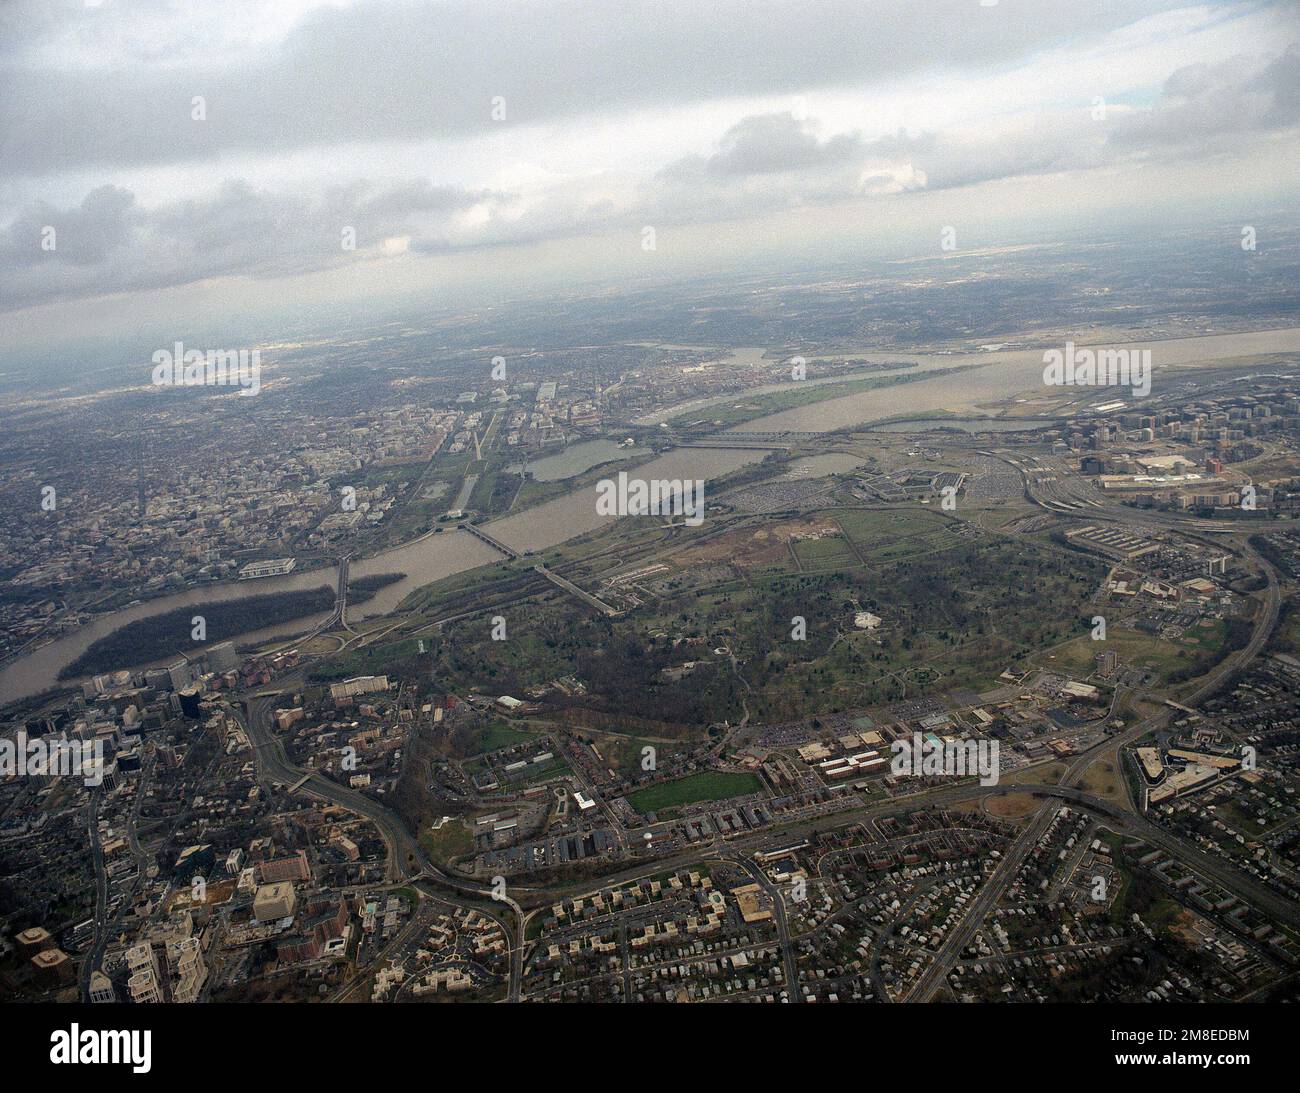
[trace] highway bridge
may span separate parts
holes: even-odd
[[[350,632],[350,628],[347,623],[346,616],[348,584],[351,555],[346,555],[339,559],[334,611],[330,619],[323,625],[322,629],[330,629],[336,624]]]
[[[574,595],[599,611],[607,617],[614,617],[618,615],[619,611],[566,579],[551,571],[544,565],[538,564],[533,567],[535,571],[566,591]]]
[[[515,559],[521,556],[517,550],[505,544],[488,533],[480,526],[467,522],[456,525],[461,529],[467,531],[511,559]]]
[[[732,431],[703,433],[687,430],[679,442],[682,446],[731,447],[743,448],[750,447],[772,448],[807,441],[821,435],[814,432],[802,432],[786,431],[764,432]]]

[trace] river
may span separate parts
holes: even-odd
[[[509,470],[517,473],[525,467],[535,480],[541,482],[559,481],[573,477],[603,463],[638,458],[647,454],[647,449],[639,447],[621,447],[619,443],[608,439],[599,439],[572,444],[560,451],[543,455],[535,460],[510,466]]]
[[[982,366],[977,370],[876,389],[769,415],[734,427],[739,432],[823,432],[901,415],[940,411],[970,412],[979,405],[1004,400],[1025,392],[1048,392],[1042,387],[1043,349],[951,354],[915,354],[849,349],[835,356],[879,363],[914,362],[920,372],[971,364]],[[183,607],[265,593],[333,586],[333,570],[315,570],[259,580],[227,583],[192,589],[109,613],[0,669],[0,705],[54,686],[58,673],[98,639],[128,623]],[[409,592],[441,578],[491,562],[501,555],[468,533],[454,530],[428,536],[350,565],[353,576],[401,572],[407,577],[382,589],[348,618],[390,613]],[[614,518],[595,514],[595,485],[484,525],[492,535],[518,550],[543,550],[593,530]],[[1193,366],[1248,356],[1300,351],[1300,327],[1113,346],[1152,349],[1158,390],[1160,368]],[[763,457],[761,450],[685,448],[671,451],[638,469],[639,478],[702,478],[707,482]],[[236,639],[243,643],[309,630],[322,616],[291,620]],[[753,346],[733,351],[743,360],[759,359],[764,350]],[[649,417],[672,416],[679,408]]]
[[[219,583],[151,600],[97,617],[92,622],[0,668],[0,705],[35,694],[55,685],[59,672],[84,652],[95,641],[129,623],[180,608],[260,594],[334,586],[336,573],[331,569],[319,569],[257,580]],[[439,534],[434,533],[366,559],[354,559],[349,567],[351,577],[400,572],[407,576],[378,590],[373,597],[347,613],[350,620],[392,612],[408,593],[433,581],[501,559],[499,552],[469,533],[453,529]],[[485,531],[517,550],[544,550],[593,530],[618,517],[600,517],[596,511],[596,489],[594,485],[529,509],[484,524]],[[763,451],[728,449],[685,448],[668,452],[637,469],[638,477],[649,479],[701,478],[707,483],[763,457]],[[315,615],[281,622],[275,626],[236,638],[242,645],[309,630],[328,615]],[[141,667],[122,664],[121,669]]]
[[[1043,347],[1039,349],[945,354],[910,354],[849,351],[845,356],[877,362],[915,361],[922,371],[978,364],[977,370],[879,388],[768,415],[734,426],[729,432],[824,432],[897,416],[938,411],[966,412],[1025,393],[1058,397],[1062,389],[1042,385]],[[1135,343],[1107,343],[1107,348],[1152,350],[1153,390],[1158,394],[1161,368],[1206,365],[1234,358],[1300,351],[1300,327]]]

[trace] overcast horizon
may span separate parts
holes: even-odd
[[[562,284],[631,283],[770,265],[774,256],[922,254],[953,224],[959,250],[1102,219],[1175,229],[1186,216],[1274,215],[1296,199],[1296,136],[1300,121],[1300,20],[1294,4],[1236,0],[1213,3],[932,0],[922,20],[908,2],[827,0],[803,10],[767,2],[681,3],[418,3],[377,0],[245,0],[217,3],[11,3],[0,10],[0,328],[7,349],[116,337],[140,323],[186,329],[219,316],[329,313],[336,308],[511,299]]]

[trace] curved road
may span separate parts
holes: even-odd
[[[260,780],[268,788],[277,781],[287,788],[303,781],[299,789],[363,815],[375,824],[389,849],[389,882],[425,880],[433,884],[482,901],[505,903],[514,912],[515,928],[511,928],[503,917],[478,906],[474,908],[496,921],[508,938],[513,938],[508,1000],[517,1001],[522,977],[523,913],[517,902],[508,895],[499,901],[494,900],[492,892],[442,872],[413,837],[400,817],[382,804],[317,772],[298,767],[289,761],[282,741],[270,728],[275,696],[261,693],[244,699],[245,715],[236,715],[245,729],[255,753]]]

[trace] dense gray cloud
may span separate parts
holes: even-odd
[[[41,174],[93,165],[125,166],[183,160],[234,151],[265,152],[366,141],[407,140],[475,134],[490,126],[493,97],[505,97],[507,124],[526,124],[647,107],[861,84],[934,71],[967,71],[1009,62],[1041,47],[1080,35],[1095,35],[1175,4],[1174,0],[1112,0],[1104,4],[1043,0],[986,8],[967,0],[823,0],[811,7],[780,0],[634,0],[552,0],[543,4],[485,0],[375,3],[312,12],[283,39],[236,56],[180,62],[138,44],[93,67],[61,63],[49,39],[80,19],[88,29],[132,14],[123,3],[89,9],[63,8],[54,20],[46,0],[29,0],[0,7],[0,159],[9,174]],[[190,120],[193,97],[206,99],[207,121]],[[143,4],[144,9],[175,9],[182,24],[188,4]]]
[[[1273,57],[1235,57],[1216,65],[1194,64],[1177,69],[1168,79],[1157,102],[1145,109],[1106,109],[1096,118],[1091,106],[1040,114],[1015,126],[990,133],[899,133],[868,140],[855,131],[818,139],[816,123],[783,112],[742,119],[723,136],[714,155],[685,157],[660,171],[659,215],[694,206],[698,217],[748,215],[794,204],[843,200],[862,194],[953,189],[1001,179],[1095,168],[1138,156],[1159,161],[1206,152],[1206,138],[1215,138],[1215,152],[1251,144],[1264,133],[1287,131],[1300,125],[1300,51],[1294,46]]]
[[[421,180],[383,190],[363,183],[328,190],[318,197],[262,191],[241,180],[230,180],[212,197],[143,210],[128,191],[110,186],[92,191],[78,207],[59,209],[39,201],[0,232],[0,296],[10,308],[59,298],[172,286],[218,276],[277,277],[327,269],[372,257],[391,239],[410,240],[412,249],[438,250],[452,215],[499,195],[435,187]],[[56,230],[53,250],[41,247],[46,227]],[[345,228],[356,247],[344,247]]]
[[[267,35],[223,34],[225,12],[248,21],[309,0],[233,0],[212,7],[175,0],[136,0],[88,9],[25,0],[0,6],[0,154],[11,211],[0,214],[0,308],[177,285],[222,276],[272,278],[328,270],[379,257],[527,244],[601,232],[712,223],[917,191],[955,190],[1003,179],[1236,151],[1300,125],[1300,67],[1294,7],[1224,4],[1181,9],[1132,33],[1131,21],[1176,7],[1174,0],[1038,0],[983,7],[972,0],[889,0],[826,0],[810,8],[771,0],[626,0],[613,11],[603,0],[383,2],[319,8]],[[1268,49],[1182,65],[1159,53],[1148,105],[1116,107],[1099,123],[1064,85],[1062,49],[1102,66],[1171,32],[1194,39],[1237,7],[1259,14],[1249,46],[1269,34]],[[899,86],[942,90],[938,122],[897,128],[858,103],[887,102]],[[770,97],[818,90],[841,103],[838,126],[773,107]],[[585,162],[571,170],[565,156],[543,164],[536,149],[555,133]],[[618,161],[644,132],[661,143],[632,170]],[[696,104],[709,129],[661,137]],[[463,185],[438,185],[427,175],[446,160]],[[491,121],[492,97],[506,97],[506,122]],[[191,99],[205,98],[206,121],[191,120]],[[340,245],[344,228],[355,230],[355,250]],[[58,247],[41,246],[52,226]]]
[[[1265,87],[1272,96],[1270,107],[1264,119],[1266,125],[1280,127],[1300,124],[1300,51],[1293,45],[1284,55],[1273,62],[1261,77],[1261,86]]]
[[[784,172],[840,166],[851,159],[860,148],[859,138],[852,134],[842,134],[820,142],[809,120],[795,118],[792,113],[774,113],[744,118],[723,135],[719,152],[701,161],[705,171],[724,176]]]
[[[790,111],[744,117],[722,136],[713,154],[687,156],[664,167],[641,195],[641,217],[655,223],[737,219],[801,205],[827,204],[874,194],[895,193],[925,185],[911,167],[910,156],[934,146],[933,135],[908,136],[905,132],[868,141],[855,131],[820,138],[816,119],[797,118]]]
[[[1209,137],[1229,137],[1232,141],[1249,140],[1253,134],[1300,125],[1300,50],[1293,46],[1274,58],[1234,57],[1215,65],[1200,63],[1180,68],[1167,79],[1160,99],[1151,109],[1123,117],[1109,140],[1120,148],[1150,149],[1162,146],[1195,145]]]
[[[127,244],[132,230],[131,223],[136,213],[134,196],[127,191],[107,184],[90,192],[78,207],[60,210],[41,200],[24,211],[0,233],[0,272],[7,266],[24,267],[45,264],[69,264],[75,266],[91,266],[101,263],[115,250]]]

